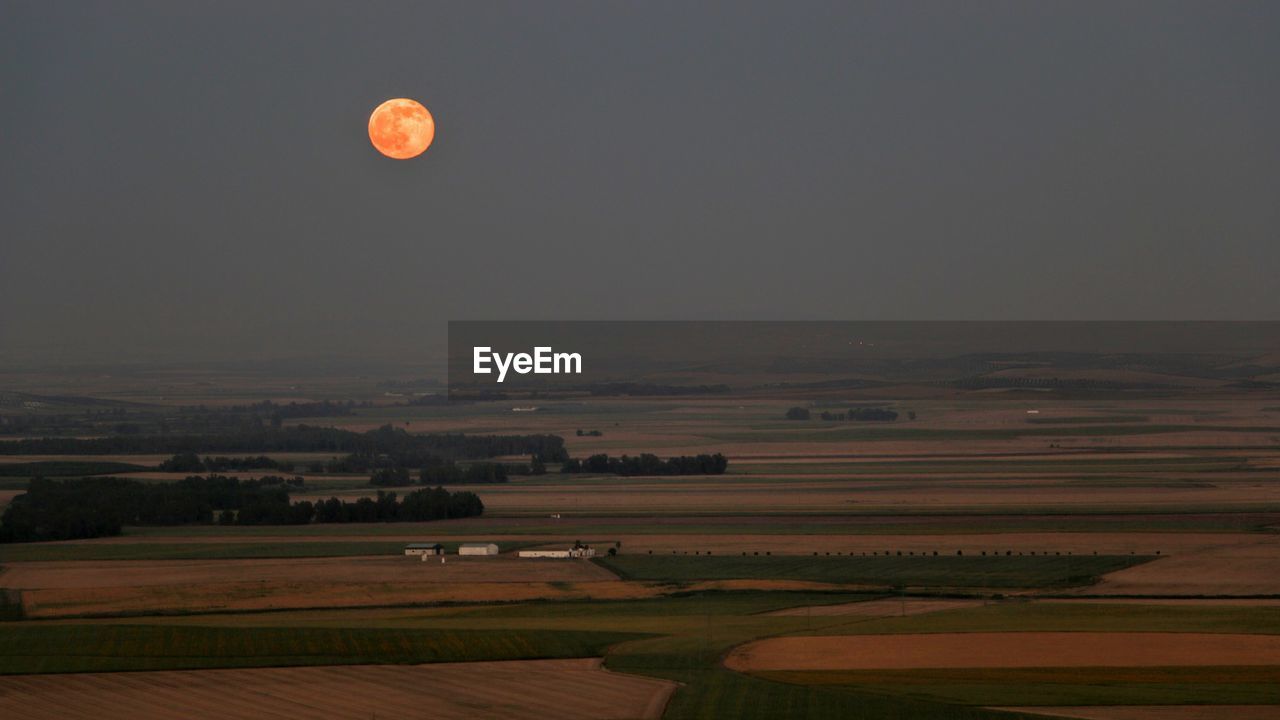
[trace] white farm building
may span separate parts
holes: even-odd
[[[522,558],[554,558],[558,559],[577,558],[589,558],[595,556],[595,549],[588,547],[583,547],[565,550],[525,550],[519,551],[518,556]]]
[[[458,554],[464,556],[496,556],[499,552],[499,548],[497,544],[493,543],[464,543],[459,546]]]
[[[404,547],[404,555],[409,556],[432,555],[444,555],[444,546],[438,543],[430,543],[420,542],[418,543],[410,543]]]

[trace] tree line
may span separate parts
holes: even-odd
[[[179,453],[159,464],[158,469],[163,472],[175,472],[194,473],[209,472],[213,473],[256,470],[276,470],[284,472],[294,472],[294,463],[286,461],[277,461],[266,456],[244,457],[201,457],[195,453]]]
[[[365,458],[384,456],[399,460],[398,465],[420,467],[431,455],[452,458],[481,458],[505,455],[538,455],[548,462],[559,462],[568,458],[562,437],[554,435],[469,435],[448,433],[415,435],[389,425],[363,433],[329,427],[300,425],[280,428],[267,427],[199,435],[119,435],[95,438],[53,437],[27,438],[0,443],[0,455],[180,454],[187,453],[331,452]]]
[[[398,501],[396,492],[378,491],[376,499],[364,497],[350,503],[333,498],[315,504],[315,521],[321,523],[364,522],[412,522],[481,516],[485,507],[477,494],[465,491],[452,492],[440,487],[413,490]]]
[[[596,454],[582,460],[571,459],[562,464],[561,473],[572,473],[612,474],[622,476],[722,475],[728,467],[728,459],[721,453],[674,457],[664,460],[653,454],[644,453],[637,456],[623,455],[619,457],[612,457],[606,454]]]
[[[26,492],[14,498],[0,517],[0,542],[25,542],[74,539],[119,535],[124,525],[186,525],[195,524],[274,525],[345,522],[396,522],[479,516],[484,508],[478,496],[469,492],[450,492],[442,488],[422,488],[398,499],[395,493],[378,492],[378,497],[346,502],[335,497],[321,502],[291,502],[290,491],[303,485],[302,479],[272,476],[251,480],[212,475],[193,476],[171,483],[149,483],[113,477],[57,480],[33,478]]]
[[[417,483],[425,485],[506,483],[511,476],[531,476],[542,475],[547,472],[546,465],[539,456],[533,455],[528,463],[471,462],[465,465],[440,458],[432,458],[416,472]],[[375,486],[405,486],[413,484],[413,475],[408,467],[384,467],[373,471],[369,482]]]
[[[212,432],[250,431],[268,426],[279,427],[291,419],[351,416],[357,408],[371,406],[369,402],[338,402],[326,401],[279,404],[268,401],[246,405],[210,407],[202,406],[186,406],[175,408],[149,406],[133,403],[116,407],[90,408],[77,412],[48,413],[8,416],[0,416],[0,434],[51,435],[69,436],[79,434],[143,435],[148,433],[169,434],[204,434]],[[47,400],[54,403],[85,403],[100,402],[87,398],[65,397],[51,397]]]
[[[823,411],[819,416],[822,421],[870,421],[889,422],[896,421],[899,416],[898,412],[886,408],[868,407],[856,407],[844,412],[835,413],[828,411]],[[792,407],[786,411],[785,418],[789,420],[811,420],[812,414],[809,409],[802,407]],[[914,413],[910,414],[914,420]]]

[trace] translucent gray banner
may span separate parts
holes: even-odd
[[[1169,364],[1203,366],[1206,372],[1230,374],[1229,366],[1280,352],[1280,322],[902,322],[776,321],[754,322],[710,321],[457,321],[449,323],[449,386],[452,399],[547,393],[625,394],[637,395],[712,392],[795,384],[912,381],[953,381],[991,371],[1002,363],[1050,363],[1084,368],[1125,366],[1156,373]]]

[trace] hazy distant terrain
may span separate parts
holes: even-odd
[[[282,366],[138,367],[99,372],[9,370],[0,402],[0,503],[17,503],[35,474],[93,494],[109,474],[127,495],[102,495],[94,517],[125,496],[142,503],[117,535],[0,545],[6,621],[0,628],[0,671],[31,678],[1,685],[37,695],[54,685],[32,673],[181,670],[196,703],[212,668],[519,660],[603,655],[608,670],[681,682],[661,713],[673,717],[737,717],[873,717],[1009,717],[993,707],[1116,708],[1116,717],[1162,705],[1280,707],[1280,660],[1271,641],[1280,635],[1280,396],[1275,354],[1248,352],[979,352],[931,357],[841,358],[823,354],[726,367],[663,371],[622,384],[589,384],[448,403],[439,377],[391,368],[287,373]],[[1042,636],[1036,670],[937,659],[924,643],[919,668],[885,651],[883,667],[847,667],[821,648],[832,642],[861,658],[886,634],[945,638],[983,632],[995,644]],[[405,522],[401,504],[437,482],[483,501],[481,516]],[[188,495],[208,504],[177,521],[148,505],[169,487],[203,488],[212,476],[234,495]],[[467,542],[497,542],[502,555],[423,561],[400,553],[408,542],[439,542],[448,554]],[[1108,670],[1070,668],[1089,659],[1052,638],[1083,635],[1095,648],[1115,643]],[[516,557],[520,549],[562,549],[579,543],[598,550],[595,560],[533,560]],[[1177,655],[1128,655],[1136,632],[1181,643]],[[469,711],[480,718],[535,712],[480,693]],[[721,473],[687,475],[682,464],[719,454],[728,460]],[[610,697],[635,704],[664,686],[618,686]],[[124,619],[135,629],[100,650],[93,642]],[[107,675],[93,675],[103,693],[126,692]],[[1241,642],[1255,648],[1245,659],[1218,655]],[[290,504],[307,506],[305,516],[277,514]]]

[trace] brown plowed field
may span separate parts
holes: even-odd
[[[0,587],[22,589],[25,610],[30,617],[139,613],[179,610],[185,612],[370,606],[425,603],[645,597],[658,594],[658,588],[639,583],[624,583],[598,565],[583,561],[532,561],[513,558],[449,558],[445,564],[401,556],[258,560],[53,562],[10,563],[0,575]]]
[[[652,598],[677,590],[798,590],[829,591],[866,589],[852,586],[807,582],[757,579],[712,581],[677,587],[660,583],[611,580],[600,581],[430,582],[387,582],[373,583],[318,581],[267,581],[95,587],[77,587],[22,590],[24,612],[32,618],[153,614],[177,611],[187,613],[297,609],[319,609],[398,606],[483,602],[512,602],[542,600],[612,600]],[[534,564],[552,566],[556,561],[543,561]]]
[[[178,720],[192,718],[272,720],[399,718],[529,720],[553,717],[563,720],[659,719],[675,683],[604,671],[597,659],[388,666],[350,666],[9,676],[0,678],[0,717],[40,720]]]
[[[726,666],[739,671],[956,668],[1209,666],[1214,665],[1280,665],[1280,636],[1270,635],[1175,633],[1014,632],[1010,633],[944,633],[930,634],[800,637],[782,637],[753,642],[735,649],[726,660]]]
[[[210,583],[294,582],[403,583],[537,582],[584,582],[617,580],[614,575],[593,563],[585,561],[537,562],[509,557],[448,557],[445,564],[401,556],[280,559],[14,562],[5,564],[6,572],[0,576],[0,588],[83,588]]]
[[[572,583],[522,582],[400,583],[370,585],[358,583],[263,583],[226,583],[193,585],[151,585],[135,587],[81,588],[23,591],[24,612],[31,619],[93,615],[145,614],[172,612],[210,612],[321,608],[341,608],[475,602],[508,602],[542,600],[632,599],[658,596],[665,590],[659,585],[618,581]]]
[[[1259,596],[1280,594],[1280,536],[1270,535],[1238,536],[1226,542],[1215,543],[1199,549],[1189,549],[1158,560],[1107,575],[1096,585],[1076,591],[1081,594],[1109,595]]]

